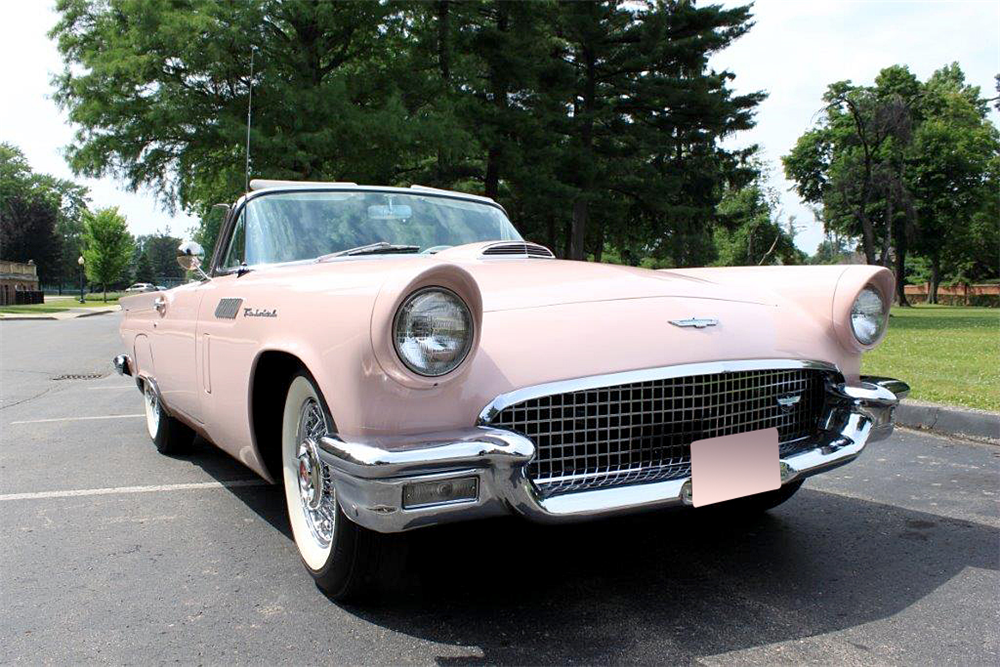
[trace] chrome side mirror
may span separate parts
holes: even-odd
[[[203,271],[201,267],[205,254],[203,247],[198,243],[192,240],[188,240],[183,242],[178,248],[177,262],[183,269],[197,272],[204,279],[209,279],[208,275]]]

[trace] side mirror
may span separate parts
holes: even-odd
[[[190,271],[194,271],[200,274],[205,280],[209,278],[201,268],[205,253],[203,247],[198,243],[192,240],[189,240],[182,243],[178,248],[177,262],[184,269]]]

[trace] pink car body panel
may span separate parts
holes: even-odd
[[[248,467],[270,480],[252,431],[250,398],[255,364],[264,352],[277,351],[296,356],[316,379],[342,436],[380,442],[390,449],[395,436],[446,431],[474,426],[483,408],[497,396],[524,387],[587,376],[708,361],[782,359],[821,361],[835,365],[849,383],[858,381],[862,348],[850,333],[850,307],[860,290],[871,283],[887,298],[892,295],[893,277],[885,268],[869,266],[709,268],[657,271],[601,264],[544,259],[481,258],[482,244],[469,244],[432,255],[358,257],[260,267],[241,276],[230,274],[160,292],[124,297],[121,336],[139,375],[155,378],[168,409]],[[454,372],[439,378],[419,377],[405,368],[392,349],[389,331],[396,308],[415,289],[430,285],[449,286],[468,302],[475,318],[477,342],[469,358]],[[669,321],[693,317],[718,319],[718,325],[702,329],[674,327]],[[221,299],[242,299],[234,320],[214,316]],[[153,300],[164,300],[158,311]]]

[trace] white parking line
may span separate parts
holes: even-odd
[[[115,415],[99,416],[77,417],[53,418],[10,422],[11,425],[69,421],[94,420],[112,419],[135,418],[145,417],[145,414],[130,414],[128,415]]]
[[[27,500],[103,495],[111,495],[189,490],[216,489],[237,487],[260,486],[269,484],[264,479],[245,479],[219,482],[187,483],[164,485],[118,487],[56,491],[0,494],[0,501]]]

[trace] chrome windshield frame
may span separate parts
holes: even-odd
[[[236,272],[236,269],[227,269],[219,267],[237,221],[248,203],[257,198],[275,194],[322,192],[364,192],[429,197],[463,201],[493,207],[500,210],[522,241],[521,233],[512,223],[506,210],[498,203],[488,198],[456,192],[384,186],[342,185],[319,185],[285,186],[255,190],[241,195],[229,210],[224,220],[212,254],[211,268],[208,272],[210,276],[226,275]],[[308,258],[286,262],[262,264],[256,266],[275,266],[314,261]]]

